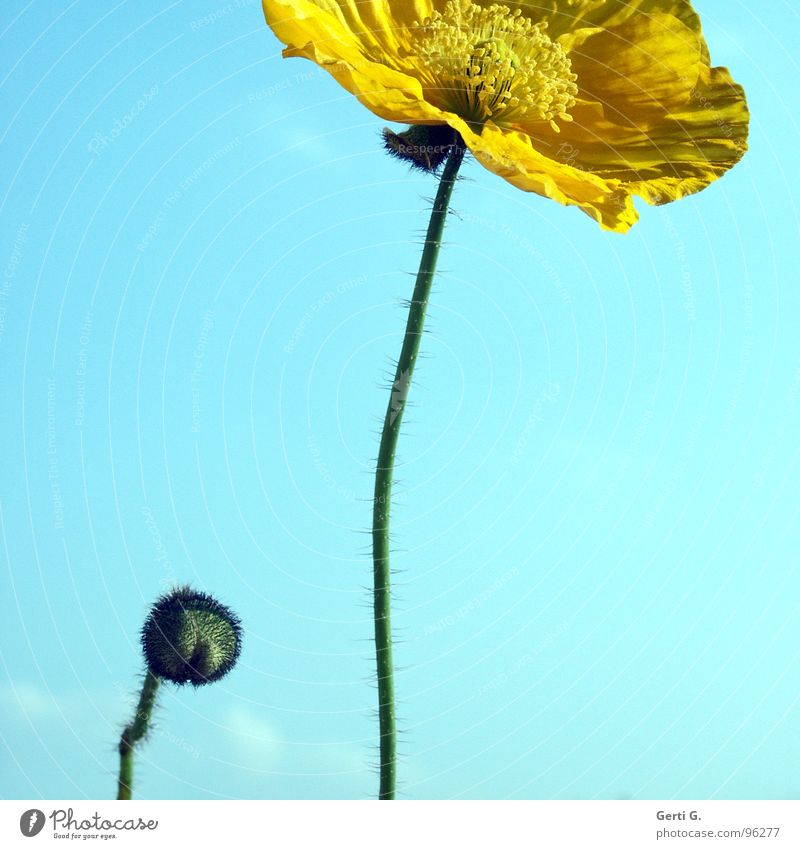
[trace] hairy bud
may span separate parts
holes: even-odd
[[[141,638],[145,657],[149,670],[160,678],[180,685],[190,683],[197,686],[218,680],[227,674],[237,661],[241,646],[241,628],[239,618],[229,609],[207,594],[195,591],[186,586],[180,587],[161,597],[154,605],[143,627]]]

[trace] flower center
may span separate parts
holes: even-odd
[[[483,123],[490,118],[496,122],[509,122],[521,116],[549,121],[555,132],[559,129],[554,119],[572,120],[567,111],[574,105],[577,87],[569,58],[562,47],[546,36],[544,24],[535,24],[517,9],[513,11],[504,5],[479,6],[472,0],[447,0],[442,12],[437,11],[420,23],[419,55],[431,77],[431,88],[443,106],[471,122]]]

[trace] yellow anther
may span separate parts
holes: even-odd
[[[568,111],[574,104],[577,87],[569,58],[562,47],[547,36],[544,25],[533,22],[518,9],[512,10],[502,5],[480,6],[470,0],[448,0],[441,11],[424,20],[416,30],[418,37],[417,54],[424,62],[428,95],[445,108],[472,122],[482,123],[490,118],[497,123],[511,122],[522,116],[547,121],[557,131],[556,119],[569,120]]]

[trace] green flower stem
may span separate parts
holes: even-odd
[[[383,427],[377,465],[374,495],[373,519],[374,609],[380,736],[380,782],[379,799],[394,800],[396,783],[396,726],[390,604],[391,600],[390,573],[390,515],[393,469],[399,432],[408,393],[421,342],[424,321],[452,191],[465,151],[460,137],[452,148],[444,167],[434,202],[412,300],[410,304],[405,334]]]
[[[155,704],[160,681],[159,677],[148,669],[143,685],[135,715],[133,721],[123,730],[119,745],[120,765],[117,800],[130,800],[132,791],[134,747],[147,734]]]

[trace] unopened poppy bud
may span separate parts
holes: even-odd
[[[186,587],[180,587],[158,599],[151,611],[142,629],[142,644],[147,665],[154,675],[179,685],[189,683],[197,686],[218,680],[228,673],[238,658],[241,646],[241,628],[239,618],[228,608],[209,595]]]

